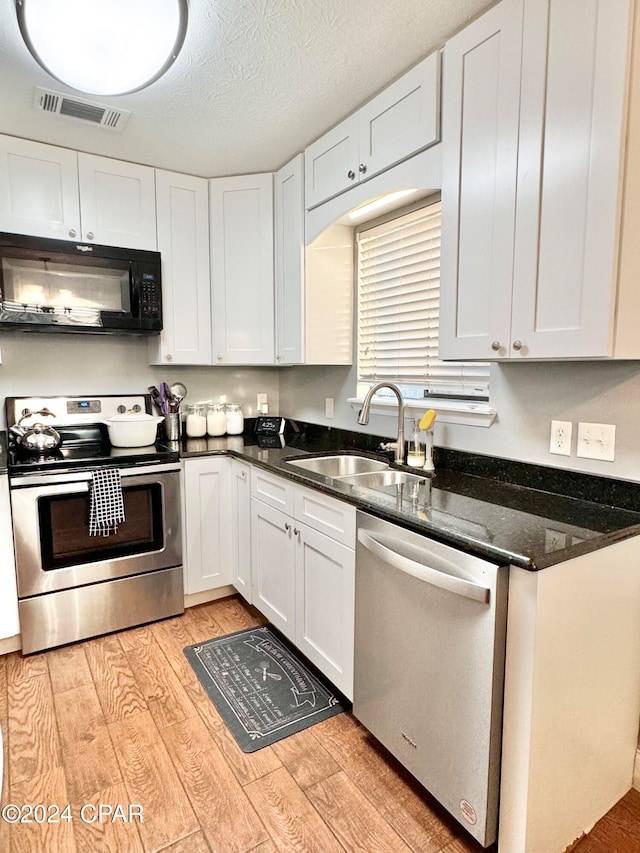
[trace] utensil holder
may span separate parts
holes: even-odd
[[[164,426],[167,440],[171,442],[176,442],[180,440],[181,436],[181,416],[179,412],[175,413],[169,413],[164,416]]]

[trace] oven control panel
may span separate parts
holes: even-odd
[[[120,413],[132,410],[138,412],[151,412],[150,395],[141,394],[139,395],[99,395],[64,397],[32,397],[26,398],[6,397],[6,416],[8,425],[16,424],[26,412],[37,412],[47,408],[54,417],[47,420],[47,424],[52,426],[91,423],[104,420]],[[33,422],[42,420],[42,415],[26,418],[22,425],[28,426]]]

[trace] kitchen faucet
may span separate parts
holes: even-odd
[[[398,421],[397,438],[395,456],[395,463],[404,464],[405,443],[404,430],[404,409],[405,403],[400,389],[394,383],[380,382],[371,387],[365,396],[362,408],[359,413],[357,422],[361,425],[367,425],[369,418],[371,399],[378,390],[384,387],[390,389],[396,395],[398,402]]]

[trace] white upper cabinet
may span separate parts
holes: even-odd
[[[537,359],[639,357],[640,346],[630,324],[637,326],[640,306],[631,282],[639,264],[625,263],[625,231],[628,227],[622,187],[637,174],[637,139],[628,137],[625,168],[625,132],[634,126],[635,105],[627,112],[631,0],[504,0],[448,42],[444,51],[443,130],[443,224],[440,355],[452,359]]]
[[[457,35],[445,47],[443,55],[443,122],[442,231],[439,352],[441,357],[458,359],[487,358],[494,354],[491,344],[497,341],[501,347],[508,338],[511,300],[517,156],[522,15],[521,1],[504,0]]]
[[[276,352],[275,359],[277,364],[296,364],[304,362],[304,253],[304,188],[303,155],[299,155],[274,175],[274,232],[275,266],[276,342]]]
[[[154,168],[87,154],[79,152],[78,160],[82,229],[82,240],[106,245],[153,250],[157,249],[156,230],[156,210]]]
[[[626,71],[628,52],[630,0],[526,0],[525,4],[515,248],[511,341],[521,340],[523,357],[609,356],[616,290],[617,216],[624,136]]]
[[[0,135],[0,231],[59,239],[81,239],[77,155],[75,151],[8,136]]]
[[[130,248],[156,250],[156,223],[154,170],[148,167],[91,155],[8,136],[0,136],[0,231]]]
[[[274,364],[274,275],[273,252],[273,173],[237,177],[214,179],[209,182],[213,347],[213,364]]]
[[[164,171],[156,170],[156,186],[158,249],[161,253],[164,326],[162,334],[149,341],[151,363],[170,364],[211,364],[211,334],[208,183],[206,179]]]
[[[439,138],[439,100],[440,80],[439,71],[440,55],[436,51],[384,90],[359,110],[307,148],[305,152],[305,187],[306,209],[310,208],[405,159],[419,150],[437,142]]]

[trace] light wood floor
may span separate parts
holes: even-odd
[[[188,610],[184,616],[25,658],[16,653],[0,659],[0,724],[4,733],[5,765],[2,803],[70,807],[71,821],[9,824],[0,819],[0,850],[74,853],[157,851],[196,853],[203,851],[274,853],[293,851],[388,853],[417,850],[426,853],[476,853],[482,849],[374,742],[350,714],[341,714],[253,754],[241,753],[184,657],[184,646],[260,623],[260,619],[235,597]],[[580,853],[623,853],[640,850],[640,809],[632,792],[594,831],[575,848]],[[82,805],[86,819],[97,818],[97,806],[142,806],[143,821],[80,820]]]

